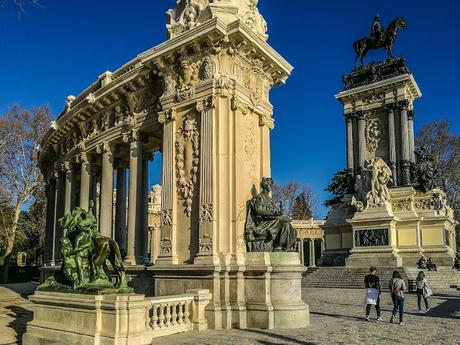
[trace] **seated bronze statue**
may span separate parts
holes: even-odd
[[[61,270],[56,273],[37,288],[38,290],[85,293],[130,293],[134,291],[128,286],[127,281],[118,244],[112,239],[102,236],[97,229],[97,223],[91,210],[87,211],[78,207],[59,220],[60,226],[63,230],[63,235],[60,240],[62,260]],[[112,281],[112,277],[107,265],[107,260],[109,260],[116,274],[117,280],[115,285]]]
[[[295,246],[297,235],[297,231],[292,227],[290,218],[284,215],[282,207],[276,207],[275,203],[270,194],[273,183],[273,179],[265,177],[261,183],[262,192],[253,198],[250,202],[248,209],[245,230],[245,234],[248,252],[278,252],[295,251]]]

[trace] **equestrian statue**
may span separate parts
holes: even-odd
[[[353,47],[356,54],[355,67],[356,69],[358,60],[360,59],[361,65],[364,65],[365,58],[369,50],[385,49],[388,53],[388,59],[393,58],[392,47],[396,40],[398,29],[406,29],[408,26],[406,20],[402,17],[396,17],[385,30],[381,25],[379,15],[375,16],[368,36],[354,42]]]

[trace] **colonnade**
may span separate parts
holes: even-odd
[[[400,185],[404,186],[410,184],[410,168],[411,162],[415,162],[415,156],[414,151],[415,147],[414,138],[414,111],[408,109],[409,102],[406,100],[395,103],[387,104],[384,108],[387,113],[388,121],[388,127],[384,135],[388,135],[389,149],[387,162],[393,174],[393,183],[394,187]],[[362,169],[365,161],[366,143],[366,111],[361,110],[345,114],[346,129],[347,165],[348,170]],[[396,133],[396,128],[400,128],[400,133]],[[355,153],[355,145],[357,145],[357,153]],[[396,151],[400,146],[400,152]],[[357,157],[357,162],[354,161]]]
[[[325,243],[323,238],[309,238],[307,239],[298,239],[299,243],[298,242],[299,256],[302,264],[305,264],[305,255],[304,244],[307,240],[309,247],[309,262],[308,267],[316,267],[316,255],[315,240],[320,241],[321,245],[321,256],[325,249]]]
[[[46,191],[48,200],[45,247],[45,265],[52,266],[60,264],[60,240],[62,236],[62,230],[59,225],[59,219],[77,206],[87,210],[91,209],[98,222],[98,227],[101,235],[114,239],[119,245],[127,265],[144,265],[150,261],[147,254],[148,248],[148,164],[152,157],[152,153],[144,150],[138,137],[134,136],[129,143],[129,157],[122,156],[120,146],[125,144],[111,144],[106,142],[97,146],[94,150],[87,152],[81,152],[57,166],[47,180],[47,187]],[[114,182],[116,186],[116,194],[114,197]]]

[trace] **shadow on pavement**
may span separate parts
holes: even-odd
[[[432,299],[439,299],[444,300],[440,304],[434,307],[429,311],[424,313],[412,312],[407,312],[407,314],[413,315],[417,315],[422,317],[445,318],[456,319],[460,319],[460,299],[458,296],[440,295],[435,295]]]
[[[265,336],[271,337],[276,339],[276,342],[272,342],[265,340],[257,340],[259,344],[270,345],[277,345],[281,344],[280,341],[288,342],[292,344],[307,345],[318,345],[318,343],[310,342],[299,340],[295,338],[289,337],[260,330],[250,329],[245,329],[241,331],[249,332]]]
[[[27,299],[27,297],[33,293],[38,285],[39,284],[35,283],[29,282],[31,283],[18,283],[4,284],[0,284],[0,287],[2,287],[10,290],[18,294],[23,298]]]
[[[16,341],[18,345],[22,344],[22,337],[26,330],[26,324],[33,319],[33,315],[32,311],[23,308],[18,306],[11,305],[4,308],[10,310],[14,315],[14,319],[7,325],[15,331],[16,335]]]
[[[364,318],[362,317],[357,317],[353,316],[336,314],[320,312],[314,311],[316,312],[310,311],[310,314],[313,314],[318,315],[331,317],[344,319],[351,320],[360,321],[364,321]]]

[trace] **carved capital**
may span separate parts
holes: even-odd
[[[365,112],[363,110],[359,110],[355,112],[355,116],[358,120],[363,121],[361,120],[365,120],[366,116]]]
[[[196,106],[196,110],[200,112],[208,109],[215,108],[217,100],[217,96],[214,95],[197,101]]]
[[[174,121],[176,118],[176,114],[177,112],[175,108],[171,108],[171,109],[166,110],[158,113],[158,120],[160,124],[165,124],[169,122]]]
[[[59,171],[60,170],[53,170],[52,175],[52,176],[54,179],[58,179],[60,174]]]
[[[111,145],[107,142],[105,142],[100,144],[96,147],[96,151],[98,154],[111,153],[112,151]]]
[[[237,97],[236,96],[232,98],[231,103],[231,108],[233,111],[237,111],[240,110],[243,115],[247,115],[249,112],[249,106],[243,102]]]
[[[415,111],[413,110],[409,110],[408,113],[408,120],[414,120],[415,116]]]
[[[123,132],[122,135],[122,140],[124,143],[128,143],[131,141],[138,141],[140,137],[139,131],[136,129],[131,129],[131,130]]]
[[[72,170],[72,166],[71,162],[68,161],[64,162],[61,166],[61,170],[66,173],[70,173]]]
[[[407,110],[407,109],[409,105],[409,101],[407,100],[402,100],[397,103],[398,108],[402,111],[403,110]]]
[[[268,127],[269,129],[273,129],[274,127],[274,120],[272,117],[265,115],[260,115],[259,118],[259,126],[263,127],[264,126]]]
[[[345,113],[344,116],[346,122],[351,122],[355,117],[355,113],[353,112],[349,113]]]
[[[87,163],[89,161],[88,154],[85,152],[81,152],[80,154],[76,156],[76,163],[80,164]]]
[[[397,104],[393,103],[389,103],[384,105],[384,109],[388,112],[395,112],[393,111],[397,108]]]

